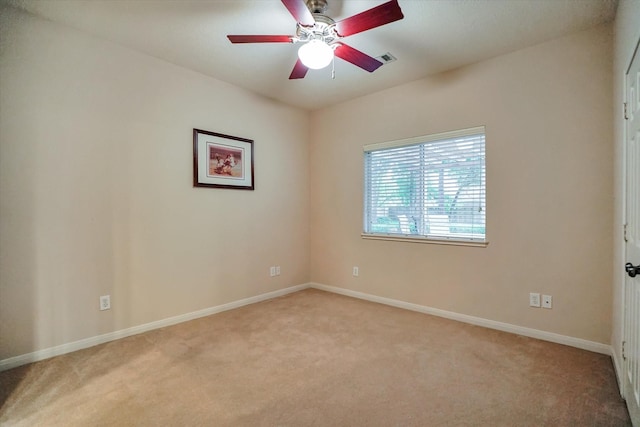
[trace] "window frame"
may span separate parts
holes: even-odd
[[[361,238],[366,239],[418,243],[437,244],[479,247],[486,247],[489,243],[487,231],[486,216],[484,225],[485,229],[484,239],[458,237],[449,237],[422,235],[410,235],[399,233],[365,232],[368,219],[369,206],[368,193],[368,175],[367,153],[381,150],[426,144],[481,134],[485,136],[484,147],[484,198],[485,216],[487,201],[486,156],[486,126],[477,126],[469,128],[432,134],[397,140],[369,144],[363,146],[363,209]]]

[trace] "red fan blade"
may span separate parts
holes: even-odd
[[[313,16],[307,6],[304,0],[281,0],[282,2],[299,24],[306,26],[312,26],[315,24],[315,20]]]
[[[334,51],[336,56],[361,68],[369,72],[373,72],[378,68],[383,65],[383,63],[368,55],[343,43],[335,43],[339,45]]]
[[[344,37],[358,33],[380,26],[399,20],[404,18],[404,17],[397,0],[392,0],[386,3],[345,19],[336,23],[336,29],[339,35]]]
[[[292,43],[292,36],[286,35],[227,35],[228,39],[233,43]]]
[[[308,70],[308,68],[298,59],[290,76],[289,75],[289,79],[299,79],[304,78]]]

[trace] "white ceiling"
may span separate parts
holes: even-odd
[[[613,20],[617,4],[617,0],[399,0],[405,19],[345,38],[344,42],[374,57],[390,52],[399,60],[383,66],[371,74],[339,59],[335,61],[336,78],[332,81],[330,67],[322,70],[310,70],[303,80],[288,80],[289,75],[297,58],[297,44],[230,44],[226,34],[295,34],[295,21],[280,0],[3,0],[10,4],[35,14],[110,40],[156,57],[301,108],[316,109],[529,46]],[[326,13],[337,21],[381,4],[387,0],[328,0],[329,8]]]

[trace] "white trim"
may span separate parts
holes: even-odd
[[[624,369],[624,363],[621,362],[618,354],[611,345],[611,356],[613,364],[618,386],[619,391],[620,395],[624,398],[624,375],[623,377]]]
[[[625,113],[624,105],[627,101],[627,71],[623,71],[622,82],[622,87],[623,91],[622,98],[623,106],[619,112],[620,114],[615,114],[617,120],[622,122],[621,127],[622,132],[621,151],[621,168],[620,183],[621,181],[620,223],[621,229],[617,231],[613,229],[613,241],[618,243],[621,247],[620,251],[621,261],[619,265],[623,264],[626,257],[626,243],[624,237],[625,234],[627,193],[627,121],[624,117]],[[624,399],[626,383],[624,376],[624,363],[620,363],[615,348],[620,348],[625,339],[626,331],[626,304],[625,300],[626,292],[626,282],[624,273],[616,276],[615,271],[612,275],[612,280],[615,286],[617,276],[621,282],[619,287],[620,293],[618,302],[620,310],[619,339],[621,341],[612,343],[612,357],[613,361],[620,394]],[[618,265],[618,261],[615,257],[615,249],[612,255],[614,265]],[[612,301],[612,312],[614,316],[616,312],[615,308],[616,301]],[[627,69],[630,67],[635,51],[635,49],[628,63]],[[616,336],[614,328],[615,326],[612,321],[612,337]]]
[[[462,240],[433,237],[428,237],[426,236],[422,237],[397,234],[366,233],[362,232],[360,236],[364,239],[375,240],[382,240],[403,242],[446,245],[465,246],[486,248],[490,242],[487,241],[473,240]]]
[[[610,345],[604,344],[534,329],[443,310],[342,288],[312,282],[282,289],[189,313],[184,314],[89,338],[5,359],[0,361],[0,372],[26,364],[46,359],[145,332],[226,311],[274,298],[309,288],[316,289],[409,310],[428,314],[489,328],[566,345],[612,356],[616,373],[621,373],[620,365]]]
[[[301,284],[220,305],[172,317],[124,329],[84,339],[5,359],[0,361],[0,372],[29,363],[35,362],[112,341],[149,331],[203,317],[271,299],[302,290],[308,288],[310,284]]]
[[[485,134],[485,125],[476,127],[439,133],[421,136],[418,136],[400,140],[388,141],[370,144],[363,146],[363,151],[368,152],[383,149],[408,146],[450,139],[476,135]]]
[[[488,328],[525,336],[570,346],[602,354],[611,355],[611,345],[600,343],[540,330],[515,325],[457,313],[383,297],[373,295],[347,289],[315,283],[311,283],[309,287],[321,290],[352,297],[396,307],[450,319]]]

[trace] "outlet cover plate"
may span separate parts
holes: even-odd
[[[110,303],[110,295],[106,295],[104,296],[100,296],[100,309],[101,311],[108,310],[111,308]]]
[[[542,308],[552,309],[552,296],[550,295],[542,295]]]

